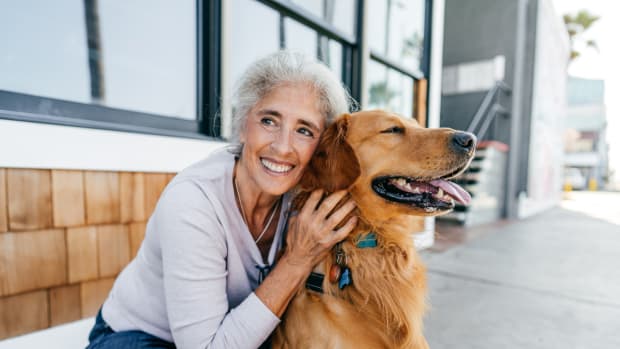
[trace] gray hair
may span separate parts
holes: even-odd
[[[231,140],[233,144],[232,152],[239,155],[241,150],[239,139],[241,131],[245,124],[249,111],[263,98],[275,88],[283,84],[292,83],[307,83],[314,88],[319,97],[319,109],[323,113],[327,126],[340,114],[349,112],[351,108],[356,108],[356,104],[344,87],[337,76],[324,64],[315,59],[301,53],[281,50],[257,61],[248,68],[237,83],[232,102],[233,109],[232,120],[233,131]]]

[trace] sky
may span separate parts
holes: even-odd
[[[582,50],[582,55],[572,62],[569,68],[569,75],[587,78],[604,79],[606,91],[605,96],[608,124],[607,137],[610,148],[610,167],[616,171],[614,180],[620,188],[620,48],[617,37],[620,33],[620,2],[607,0],[553,0],[553,4],[559,17],[567,13],[573,14],[582,9],[587,9],[590,13],[601,17],[585,34],[587,38],[595,40],[599,50],[591,49]]]

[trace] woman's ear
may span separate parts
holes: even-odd
[[[353,150],[346,140],[351,116],[350,114],[344,114],[331,124],[322,135],[318,146],[300,182],[302,190],[324,189],[328,192],[332,192],[350,187],[360,174],[359,163]]]

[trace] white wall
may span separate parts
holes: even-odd
[[[567,72],[569,48],[568,36],[559,16],[554,10],[550,0],[539,0],[538,9],[535,62],[530,141],[528,184],[528,191],[527,196],[522,192],[519,201],[519,216],[524,217],[537,213],[557,204],[560,200],[562,184],[563,140],[562,135],[564,114],[566,114],[566,98]]]
[[[159,172],[177,172],[207,155],[213,150],[225,144],[221,142],[189,139],[72,127],[5,120],[0,120],[0,167],[27,168],[95,170]]]

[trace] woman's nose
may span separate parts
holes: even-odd
[[[290,153],[293,149],[292,141],[291,132],[287,131],[284,129],[277,133],[274,139],[271,144],[272,149],[276,150],[276,153],[281,155]]]

